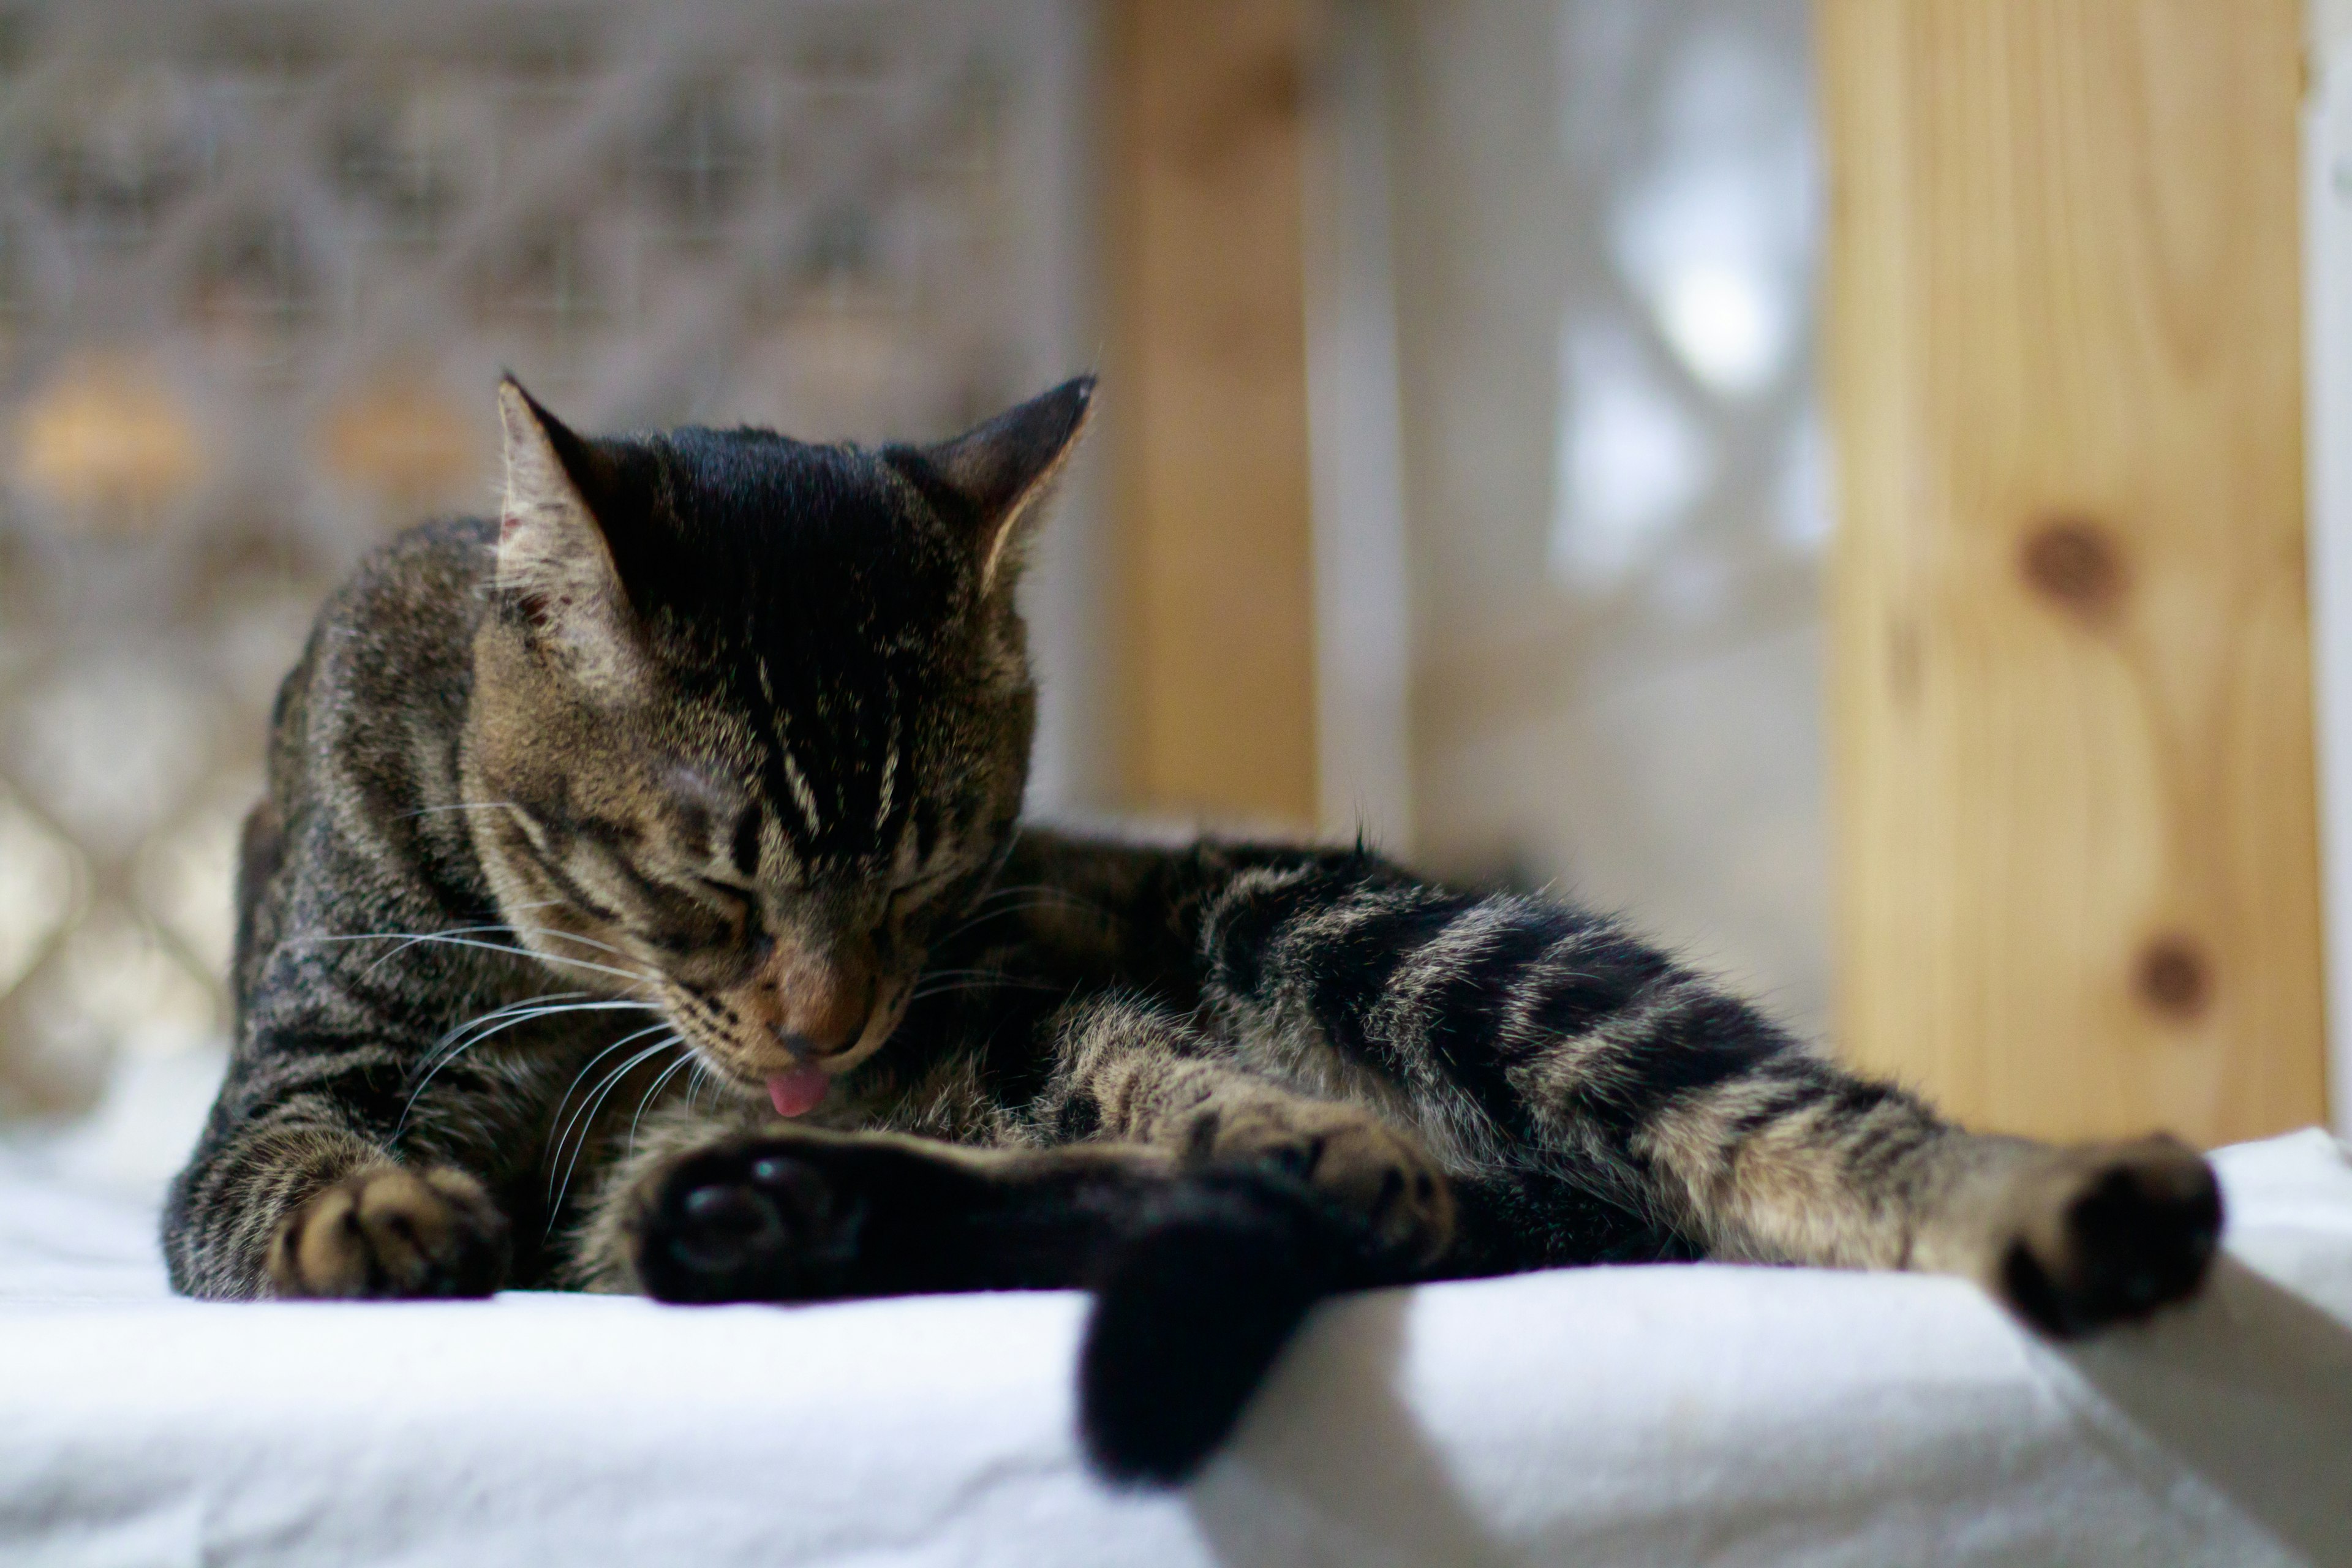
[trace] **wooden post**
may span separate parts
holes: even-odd
[[[1112,15],[1107,106],[1115,134],[1108,179],[1114,329],[1105,394],[1116,469],[1126,794],[1139,806],[1306,826],[1316,821],[1311,544],[1303,270],[1301,91],[1311,0],[1122,0]]]
[[[1957,1115],[1993,1127],[2068,1137],[2167,1127],[2210,1144],[2322,1120],[2322,985],[2304,527],[2297,157],[2302,0],[1821,0],[1817,8],[1833,207],[1828,349],[1843,508],[1833,591],[1843,1038],[1853,1058],[1924,1086]]]

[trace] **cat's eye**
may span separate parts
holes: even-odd
[[[759,867],[761,818],[758,806],[751,805],[746,807],[739,817],[730,839],[730,849],[734,868],[745,878],[756,878]]]
[[[752,889],[740,885],[708,876],[698,876],[694,879],[700,889],[714,898],[731,911],[748,911],[756,906],[757,899]]]
[[[759,900],[752,889],[709,876],[697,876],[695,879],[698,888],[719,903],[732,928],[732,940],[739,944],[749,945],[762,940],[764,933],[759,911]]]

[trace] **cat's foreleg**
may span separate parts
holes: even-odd
[[[1300,1094],[1240,1065],[1228,1049],[1163,1009],[1130,998],[1108,997],[1072,1005],[1055,1020],[1056,1071],[1034,1114],[1049,1137],[1129,1142],[1171,1152],[1186,1169],[1251,1163],[1269,1164],[1315,1187],[1365,1220],[1386,1249],[1411,1265],[1430,1265],[1445,1252],[1454,1236],[1455,1215],[1452,1189],[1437,1163],[1414,1136],[1359,1104]]]
[[[383,1142],[351,1127],[330,1099],[297,1094],[241,1122],[209,1129],[197,1158],[174,1184],[165,1208],[164,1244],[173,1284],[186,1294],[217,1298],[462,1297],[488,1294],[503,1282],[510,1258],[509,1224],[479,1180],[450,1165],[403,1163]]]
[[[1223,1439],[1276,1355],[1316,1302],[1333,1292],[1406,1277],[1357,1216],[1307,1183],[1257,1164],[1187,1169],[1171,1150],[1089,1142],[1046,1149],[978,1149],[887,1133],[838,1132],[773,1123],[755,1132],[711,1132],[656,1156],[617,1185],[603,1244],[617,1248],[612,1280],[672,1302],[792,1301],[974,1289],[1089,1288],[1097,1297],[1079,1356],[1080,1429],[1087,1452],[1100,1472],[1118,1481],[1173,1482],[1192,1473]]]
[[[1045,1150],[976,1148],[894,1133],[842,1132],[772,1121],[755,1130],[678,1127],[675,1138],[654,1137],[642,1152],[618,1167],[583,1232],[572,1271],[576,1283],[681,1301],[783,1301],[982,1289],[1067,1288],[1091,1283],[1108,1249],[1134,1228],[1175,1173],[1177,1163],[1164,1152],[1131,1144],[1095,1143]]]

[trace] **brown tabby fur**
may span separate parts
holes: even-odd
[[[1192,1171],[1286,1171],[1360,1221],[1402,1277],[1616,1258],[1705,1257],[1960,1274],[2056,1332],[2142,1313],[2196,1288],[2221,1223],[2210,1171],[2170,1139],[2067,1149],[1959,1131],[1904,1091],[1853,1077],[1613,921],[1559,903],[1433,887],[1360,848],[1094,839],[1017,824],[1034,709],[1013,584],[1053,479],[1086,422],[1092,383],[1077,382],[938,447],[823,448],[748,430],[583,440],[505,386],[509,489],[501,520],[431,524],[386,545],[327,606],[274,715],[269,794],[248,825],[240,884],[235,1065],[165,1223],[172,1279],[184,1292],[222,1298],[470,1295],[513,1284],[630,1290],[733,1268],[760,1248],[799,1247],[813,1293],[1086,1280],[1108,1216]],[[793,1122],[771,1111],[768,1084],[824,1071],[824,1102]]]

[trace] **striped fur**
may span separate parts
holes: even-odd
[[[1556,901],[1440,888],[1359,847],[1127,842],[1015,826],[1034,706],[1011,590],[1030,519],[1085,418],[1087,388],[1074,385],[941,447],[861,452],[741,431],[583,441],[510,388],[506,403],[516,495],[500,521],[432,525],[389,544],[330,605],[275,714],[270,795],[248,825],[239,892],[238,1029],[233,1070],[165,1220],[173,1283],[199,1296],[454,1294],[541,1284],[708,1296],[731,1289],[820,1292],[1092,1281],[1153,1225],[1194,1239],[1225,1213],[1262,1239],[1314,1221],[1289,1182],[1363,1237],[1323,1249],[1361,1281],[1615,1259],[1714,1258],[1959,1273],[2055,1332],[2141,1313],[2196,1287],[2220,1225],[2209,1169],[2171,1141],[2071,1150],[1961,1132],[1903,1090],[1856,1077],[1614,921]],[[823,1101],[788,1124],[768,1104],[814,1082]],[[1222,1173],[1255,1170],[1276,1184],[1253,1199]]]

